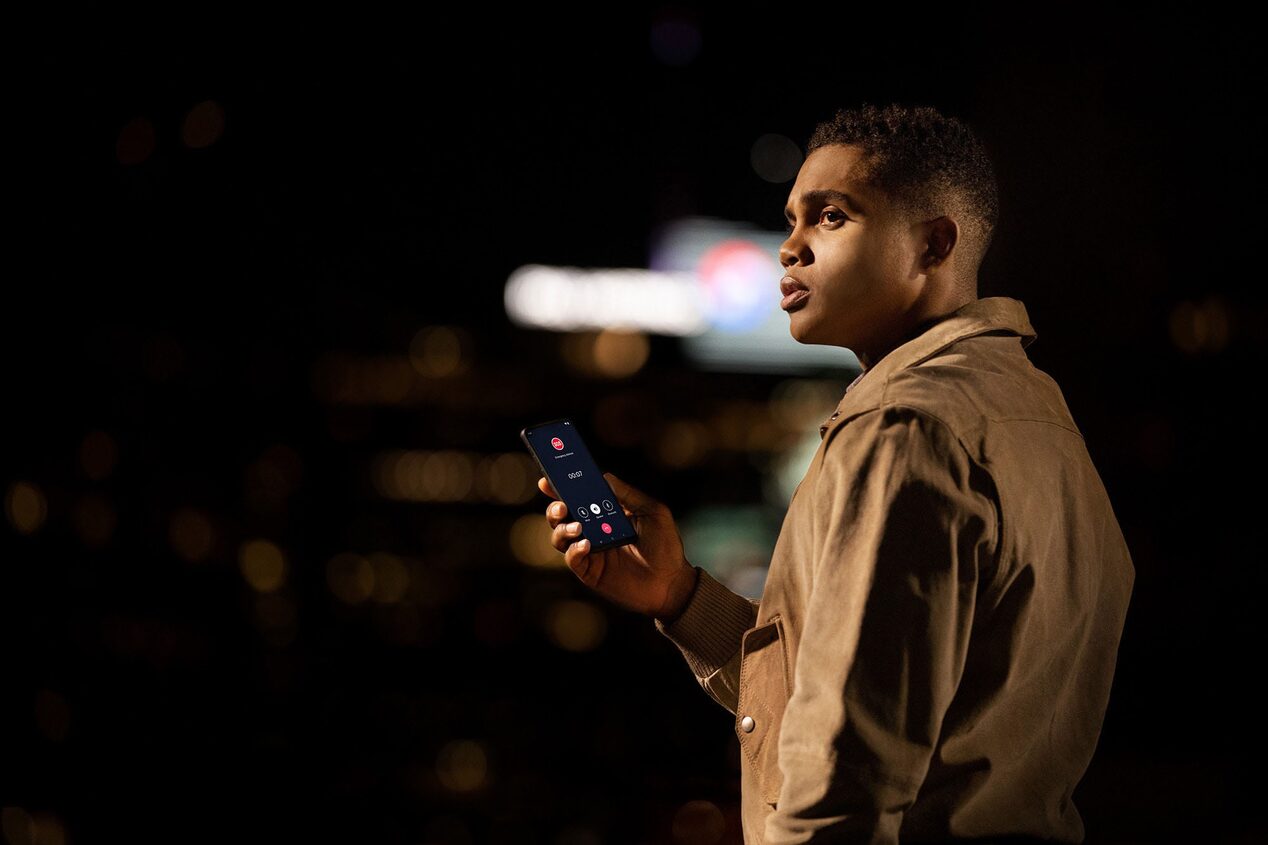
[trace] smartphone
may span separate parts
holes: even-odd
[[[638,538],[635,528],[626,516],[611,487],[594,461],[588,448],[570,418],[561,418],[526,427],[521,432],[521,439],[569,511],[568,521],[581,523],[581,536],[590,540],[590,552],[596,552],[636,542]]]

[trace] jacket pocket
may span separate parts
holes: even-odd
[[[739,691],[735,730],[745,757],[760,787],[763,800],[772,805],[777,803],[782,780],[778,759],[778,746],[780,726],[791,688],[790,669],[782,620],[777,613],[766,623],[748,630],[742,640]]]

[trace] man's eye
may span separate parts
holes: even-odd
[[[794,229],[794,225],[790,222],[785,224],[785,234],[791,234]]]
[[[821,213],[821,218],[831,216],[836,218],[841,221],[848,219],[846,215],[841,212],[834,210],[826,210]]]

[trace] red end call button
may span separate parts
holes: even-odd
[[[564,447],[563,441],[558,437],[555,437],[551,439],[552,446],[557,450],[562,450]]]
[[[604,522],[605,523],[601,523],[601,527],[605,534],[609,534],[613,531],[612,527],[608,523]]]

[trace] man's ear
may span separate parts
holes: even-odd
[[[944,215],[927,222],[926,250],[922,258],[922,269],[929,272],[947,260],[958,241],[959,228],[957,223],[950,217]]]

